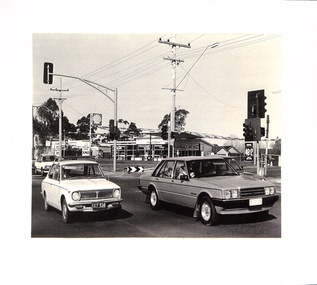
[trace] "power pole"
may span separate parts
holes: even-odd
[[[269,124],[270,122],[269,115],[267,115],[266,120],[267,125],[266,134],[266,146],[265,159],[265,163],[264,167],[265,171],[264,172],[264,176],[267,176],[267,171],[268,155],[268,146],[269,130]]]
[[[67,99],[62,97],[62,92],[69,91],[69,89],[62,90],[62,78],[60,78],[60,89],[54,88],[56,89],[50,88],[51,91],[57,91],[60,93],[60,97],[56,98],[52,98],[57,101],[59,106],[59,155],[57,156],[62,157],[62,103]]]
[[[172,68],[173,74],[172,72],[173,82],[173,88],[169,89],[172,91],[172,106],[171,115],[170,126],[168,134],[168,157],[174,157],[174,142],[172,139],[172,134],[175,130],[175,115],[176,95],[176,70],[177,64],[178,66],[180,62],[185,62],[182,60],[178,60],[176,54],[176,47],[178,47],[191,48],[190,44],[184,45],[186,44],[183,44],[175,43],[176,37],[174,34],[172,41],[166,40],[168,41],[163,41],[162,42],[161,37],[158,42],[161,43],[171,45],[172,47],[173,58],[163,58],[166,60],[170,60],[172,64]],[[172,154],[170,154],[170,146],[172,146],[172,151],[171,149]]]

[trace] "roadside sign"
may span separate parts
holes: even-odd
[[[252,162],[254,161],[254,154],[253,143],[245,143],[245,161]]]
[[[93,114],[93,124],[96,125],[101,126],[102,124],[102,114],[94,113]]]
[[[90,150],[89,146],[84,146],[82,149],[82,156],[90,156]]]

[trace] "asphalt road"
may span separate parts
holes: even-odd
[[[121,186],[123,199],[122,206],[122,210],[118,217],[114,217],[106,213],[82,213],[77,215],[75,221],[70,224],[64,224],[60,212],[53,210],[49,212],[44,211],[43,201],[40,191],[40,187],[43,177],[36,175],[32,175],[32,208],[31,237],[68,237],[72,238],[109,237],[163,237],[186,238],[268,238],[277,238],[281,237],[281,197],[270,212],[270,214],[264,219],[256,215],[234,216],[227,216],[221,219],[219,225],[212,227],[205,226],[199,221],[192,217],[192,210],[182,207],[174,205],[164,205],[163,209],[157,211],[153,211],[145,200],[145,195],[137,189],[138,177],[138,173],[130,174],[123,172],[110,173],[110,179]],[[278,188],[280,193],[280,185]]]

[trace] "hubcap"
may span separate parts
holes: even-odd
[[[209,204],[205,202],[205,203],[202,204],[201,209],[201,215],[204,220],[207,221],[210,219],[211,215],[211,209]]]
[[[151,199],[150,197],[151,203],[152,205],[156,205],[157,201],[157,198],[155,193],[153,191],[151,194]]]

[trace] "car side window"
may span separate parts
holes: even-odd
[[[56,166],[57,165],[53,165],[50,170],[48,176],[50,179],[53,179],[54,170]]]
[[[187,163],[187,167],[189,172],[189,176],[192,178],[197,178],[201,177],[201,165],[200,161],[191,161]]]
[[[177,161],[179,162],[176,162],[175,168],[175,172],[173,178],[177,179],[181,179],[181,175],[188,175],[185,169],[185,162],[181,161]]]
[[[59,166],[57,165],[53,165],[50,170],[49,173],[48,177],[51,179],[58,180],[60,179],[60,175]]]
[[[161,168],[158,172],[157,175],[159,177],[168,178],[172,178],[173,171],[174,161],[167,161]]]

